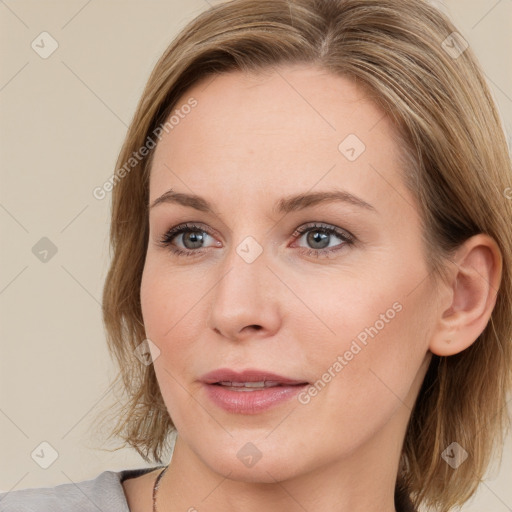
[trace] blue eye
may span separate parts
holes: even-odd
[[[209,232],[199,226],[192,224],[182,224],[170,229],[160,240],[159,244],[170,249],[171,252],[179,256],[196,256],[202,253],[204,248],[201,244],[203,243],[206,238],[210,236]],[[185,247],[185,250],[175,246],[173,242],[174,239],[179,237],[181,234],[182,244],[186,243],[192,245],[192,247]]]
[[[351,233],[336,227],[322,224],[312,223],[296,229],[292,236],[295,240],[301,238],[305,235],[306,242],[313,247],[300,247],[301,251],[309,256],[327,257],[331,254],[353,244],[356,239]],[[174,254],[178,256],[198,256],[204,253],[208,248],[204,246],[206,240],[213,237],[209,230],[197,225],[187,223],[171,228],[159,241],[159,245],[167,248]],[[331,243],[333,236],[342,241],[332,247]],[[179,239],[180,236],[183,247],[176,246],[175,239]],[[220,242],[215,241],[214,246],[220,247]]]
[[[333,226],[313,223],[313,224],[303,226],[297,229],[293,235],[296,238],[301,238],[305,235],[306,242],[313,247],[303,247],[301,252],[305,252],[309,256],[314,256],[319,257],[324,256],[328,256],[332,253],[341,250],[344,246],[349,246],[355,243],[355,237],[349,232]],[[333,236],[341,240],[341,242],[333,246],[330,244]]]

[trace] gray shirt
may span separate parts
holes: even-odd
[[[127,470],[118,472],[110,471],[105,471],[94,479],[77,483],[66,483],[55,487],[24,489],[0,494],[0,512],[130,512],[121,482],[128,478],[139,476],[164,466],[150,468]],[[397,512],[416,512],[409,498],[407,491],[399,483],[395,490],[395,505]]]
[[[95,478],[90,480],[74,483],[65,483],[54,487],[21,489],[0,494],[0,512],[130,512],[122,484],[125,479],[142,475],[163,466],[127,470],[119,471],[104,471]]]

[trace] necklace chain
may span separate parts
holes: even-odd
[[[167,465],[161,472],[156,479],[153,489],[153,512],[157,512],[156,502],[158,489],[159,487],[160,481],[164,473],[165,473],[169,466]]]
[[[164,474],[167,470],[169,466],[168,464],[160,473],[156,479],[153,488],[153,512],[157,512],[156,501],[160,482]],[[396,489],[395,491],[395,500],[396,498]]]

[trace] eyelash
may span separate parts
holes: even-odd
[[[334,235],[344,242],[330,249],[325,248],[321,249],[299,248],[301,253],[308,255],[306,256],[328,257],[332,254],[342,249],[346,246],[350,246],[354,244],[357,239],[350,233],[333,226],[315,223],[302,226],[294,231],[292,235],[294,239],[298,239],[304,234],[310,231],[317,231],[326,234]],[[174,238],[183,233],[192,232],[206,233],[210,236],[214,236],[209,230],[197,225],[186,223],[172,228],[164,234],[157,244],[168,249],[174,254],[178,256],[184,256],[191,257],[199,256],[208,248],[200,248],[196,250],[184,250],[173,246],[172,242]]]

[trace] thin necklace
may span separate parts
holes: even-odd
[[[168,468],[169,466],[168,464],[161,472],[156,479],[153,489],[153,512],[157,512],[156,504],[157,494],[157,493],[159,486],[160,481],[163,475]]]
[[[167,465],[161,472],[156,479],[155,482],[153,489],[153,512],[157,512],[156,502],[157,496],[157,492],[159,487],[160,481],[167,469],[168,469],[169,465]]]

